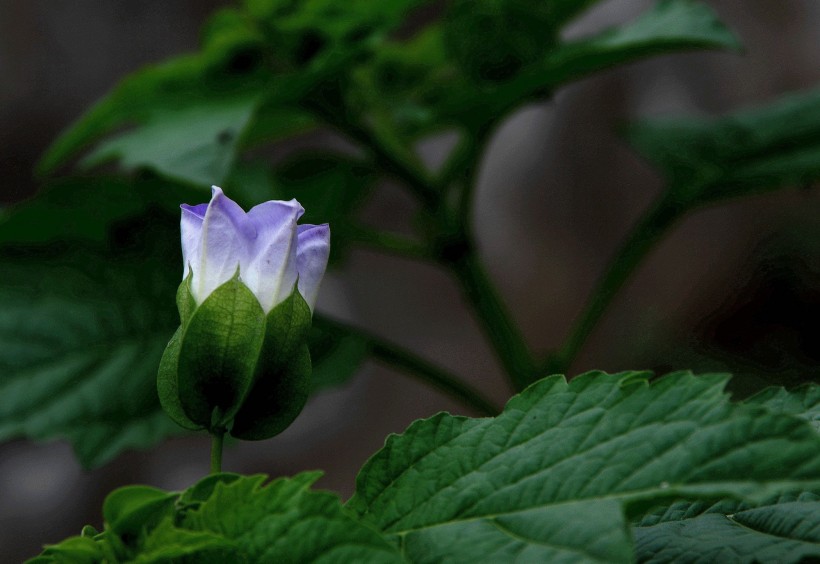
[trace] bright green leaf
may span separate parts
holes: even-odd
[[[404,434],[389,438],[386,444],[362,469],[349,507],[368,522],[396,538],[409,560],[437,561],[457,551],[462,561],[523,554],[538,561],[631,561],[632,541],[625,517],[678,497],[712,499],[734,496],[760,501],[779,492],[820,486],[820,437],[803,421],[756,406],[730,403],[723,390],[727,376],[677,373],[648,384],[643,373],[615,375],[593,372],[578,377],[568,383],[560,375],[543,379],[512,399],[498,418],[468,419],[443,414],[412,424]]]
[[[28,560],[26,564],[97,564],[105,559],[105,554],[100,544],[90,538],[77,536],[75,537],[70,537],[55,545],[49,545],[45,547],[43,553],[39,556]]]

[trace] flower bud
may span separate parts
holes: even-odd
[[[158,372],[158,393],[163,408],[178,424],[190,429],[204,429],[218,433],[228,431],[235,437],[252,440],[268,438],[284,430],[300,412],[308,396],[311,367],[306,341],[318,289],[326,267],[329,251],[329,229],[327,225],[296,225],[304,211],[296,200],[264,202],[247,212],[224,195],[220,188],[214,187],[210,203],[182,207],[181,232],[184,265],[183,280],[176,295],[181,324],[166,348]]]

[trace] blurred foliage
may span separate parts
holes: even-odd
[[[417,17],[421,10],[439,11],[440,4],[418,0],[388,2],[317,0],[247,0],[239,6],[218,11],[203,28],[201,50],[135,72],[124,79],[54,142],[38,166],[44,190],[34,199],[0,212],[0,332],[0,437],[70,438],[83,464],[95,467],[127,448],[148,446],[175,429],[159,411],[154,378],[162,349],[177,324],[173,298],[181,273],[175,225],[179,203],[205,201],[209,184],[220,184],[244,207],[272,198],[298,198],[307,211],[306,221],[331,223],[333,264],[339,264],[349,246],[363,238],[357,212],[384,179],[397,179],[414,189],[430,217],[419,238],[446,257],[469,245],[445,245],[460,220],[448,209],[467,169],[477,169],[482,149],[478,141],[514,110],[535,100],[547,100],[557,88],[590,74],[646,57],[692,49],[738,49],[738,41],[705,4],[691,0],[661,0],[635,21],[581,39],[563,40],[563,27],[597,2],[589,0],[490,0],[449,2],[440,18]],[[709,178],[689,200],[807,181],[820,172],[809,164],[819,118],[817,96],[809,95],[775,107],[707,123],[689,122],[679,126],[644,126],[633,134],[636,144],[669,175],[673,190],[694,189],[680,178]],[[311,339],[315,388],[347,381],[370,350],[365,339],[314,328]],[[264,156],[265,147],[318,128],[337,130],[356,146],[350,152],[306,150],[273,165]],[[448,130],[459,133],[459,145],[439,174],[425,170],[415,150],[417,141]],[[371,239],[391,248],[412,249],[413,242],[397,242],[388,235]],[[693,171],[721,169],[736,171],[732,178]]]

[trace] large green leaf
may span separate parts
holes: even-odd
[[[111,224],[112,248],[73,241],[45,246],[7,246],[0,251],[0,344],[0,441],[22,436],[35,439],[69,438],[79,459],[86,466],[98,466],[125,449],[149,447],[178,429],[160,409],[155,388],[157,366],[164,347],[177,324],[173,302],[179,256],[177,228],[161,216],[143,216],[141,220]],[[15,234],[0,231],[12,239]]]
[[[790,186],[802,186],[820,180],[820,89],[783,98],[763,107],[734,113],[718,119],[686,119],[647,121],[633,126],[628,133],[629,141],[664,174],[672,194],[678,202],[688,206]]]
[[[141,562],[166,562],[173,559],[202,563],[244,562],[249,563],[286,562],[364,562],[391,563],[403,561],[398,552],[376,532],[357,521],[345,511],[336,495],[309,489],[320,473],[302,473],[294,478],[281,478],[263,486],[268,477],[260,475],[245,477],[228,474],[209,476],[181,494],[170,494],[142,486],[130,486],[113,492],[105,502],[106,531],[92,538],[75,536],[47,549],[35,562],[50,563],[73,561],[69,557],[86,557],[88,562],[96,562],[112,556],[118,561]]]
[[[785,495],[755,507],[749,507],[739,502],[725,501],[705,508],[702,504],[681,502],[673,505],[662,512],[647,517],[634,528],[636,554],[638,562],[714,562],[733,563],[776,562],[784,564],[800,562],[812,557],[820,559],[820,496],[805,492],[798,495]]]
[[[269,78],[264,68],[262,40],[249,21],[234,18],[226,23],[217,16],[217,24],[206,28],[205,41],[200,52],[176,58],[155,66],[150,66],[127,77],[56,140],[39,163],[39,173],[48,173],[65,164],[95,141],[124,127],[134,128],[103,144],[85,162],[90,165],[119,156],[127,167],[145,166],[195,184],[222,182],[227,173],[240,138]]]
[[[369,523],[394,536],[410,561],[429,562],[453,558],[459,561],[502,561],[514,559],[560,562],[632,561],[633,545],[627,519],[646,508],[679,498],[713,499],[731,496],[760,501],[779,492],[820,486],[820,437],[804,420],[772,412],[760,406],[730,403],[723,389],[728,376],[675,373],[648,384],[644,373],[611,375],[593,371],[568,382],[558,375],[542,380],[512,399],[498,418],[470,419],[443,414],[412,424],[404,434],[389,438],[385,447],[362,468],[350,507]]]

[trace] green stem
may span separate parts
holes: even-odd
[[[466,140],[440,178],[450,181],[458,181],[459,175],[464,177],[454,225],[453,216],[443,209],[446,202],[442,201],[445,187],[431,179],[424,170],[384,147],[373,133],[345,117],[345,112],[331,111],[319,104],[310,108],[318,117],[370,150],[378,164],[404,182],[434,219],[438,232],[429,238],[431,244],[444,242],[446,249],[438,254],[439,260],[454,272],[474,309],[477,317],[514,387],[520,390],[533,381],[535,376],[535,364],[522,336],[505,309],[495,288],[484,272],[471,239],[471,215],[473,186],[476,182],[477,162],[496,120],[489,120],[480,128],[467,134],[475,137]]]
[[[353,336],[366,342],[368,349],[373,357],[418,379],[462,403],[472,408],[482,415],[493,416],[498,414],[500,410],[496,405],[479,391],[446,370],[393,343],[378,337],[368,332],[335,320],[330,319],[325,316],[315,316],[314,325],[321,326],[327,330],[336,331]]]
[[[667,230],[681,214],[680,208],[674,205],[669,199],[662,197],[642,217],[622,245],[607,269],[598,282],[585,308],[575,322],[564,345],[549,357],[546,363],[545,373],[566,373],[582,348],[594,328],[603,315],[615,296],[645,257]]]
[[[520,391],[535,380],[536,374],[535,364],[523,336],[509,315],[494,286],[491,282],[473,248],[471,246],[469,251],[460,259],[451,263],[450,267],[461,284],[464,293],[474,309],[477,318],[486,336],[492,345],[497,356],[515,388]]]
[[[224,431],[220,432],[216,432],[212,433],[212,439],[210,463],[210,473],[213,474],[220,473],[222,465],[222,458],[224,438]]]

